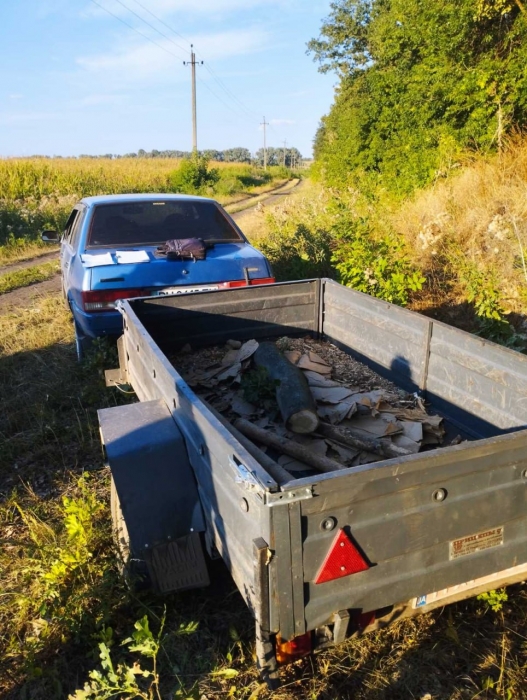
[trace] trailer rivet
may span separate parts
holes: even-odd
[[[433,492],[432,496],[433,500],[437,502],[441,502],[445,500],[447,496],[447,491],[444,489],[439,489]]]
[[[330,531],[333,530],[336,525],[336,519],[332,517],[329,517],[322,521],[321,525],[321,529],[326,531]]]
[[[248,512],[249,510],[249,504],[247,500],[248,499],[242,498],[240,502],[240,506],[243,512]]]

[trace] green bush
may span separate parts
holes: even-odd
[[[213,188],[220,179],[220,175],[218,169],[212,168],[208,169],[208,161],[204,156],[194,155],[192,158],[183,160],[178,168],[170,174],[169,179],[171,187],[174,191],[189,194],[202,194],[209,188]]]
[[[283,228],[271,215],[267,218],[272,228],[269,234],[258,246],[271,263],[275,277],[278,281],[282,281],[321,277],[334,277],[335,273],[331,260],[330,236],[327,231],[309,223],[297,222]]]
[[[354,289],[405,307],[409,301],[410,293],[420,290],[426,281],[422,274],[411,265],[405,253],[404,244],[391,234],[379,240],[374,237],[365,220],[347,221],[347,229],[343,231],[343,223],[339,225],[340,235],[332,257],[332,261],[338,273],[340,282],[345,285]]]

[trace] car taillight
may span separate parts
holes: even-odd
[[[126,289],[87,291],[82,292],[82,302],[84,310],[91,312],[98,311],[115,310],[116,306],[116,302],[120,299],[150,295],[149,292],[143,289],[137,288],[135,289]]]
[[[371,567],[346,534],[342,528],[334,540],[330,549],[323,562],[315,579],[316,584],[323,583],[366,570]]]
[[[250,286],[275,283],[275,278],[270,277],[266,278],[249,279],[249,286],[245,280],[241,280],[233,281],[225,283],[225,288],[232,288]]]
[[[276,659],[278,664],[288,664],[311,653],[312,649],[312,633],[308,631],[308,633],[298,636],[289,641],[282,641],[278,635],[276,642]]]

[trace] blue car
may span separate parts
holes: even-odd
[[[122,318],[116,307],[118,300],[125,298],[193,293],[274,282],[270,266],[266,258],[250,244],[232,219],[215,200],[196,196],[153,194],[133,194],[87,197],[78,202],[70,216],[60,240],[63,295],[73,314],[77,351],[80,360],[93,338],[104,336],[117,337],[122,333]],[[196,239],[202,239],[206,249],[205,259],[170,259],[157,249],[168,240]],[[58,232],[46,231],[41,236],[45,242],[59,242]]]

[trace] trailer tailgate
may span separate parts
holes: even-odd
[[[295,611],[299,611],[299,596],[303,596],[305,620],[294,625],[297,635],[303,626],[308,631],[329,622],[338,610],[373,611],[447,588],[527,562],[527,430],[516,433],[448,448],[432,454],[415,456],[402,462],[391,460],[349,470],[336,476],[324,477],[313,487],[313,497],[300,500],[295,508],[289,508],[291,533],[298,532],[302,542],[291,541],[292,552],[302,550],[301,558],[291,558],[303,566],[303,587],[295,586],[295,570],[291,584],[296,601]],[[317,583],[323,567],[341,531],[369,567],[354,574],[343,573],[337,578]],[[296,490],[302,487],[302,482],[295,482]]]

